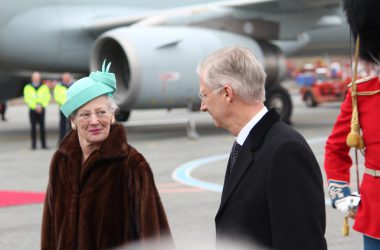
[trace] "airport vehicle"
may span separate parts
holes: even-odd
[[[335,52],[349,53],[349,32],[341,8],[339,0],[317,1],[309,0],[238,0],[207,2],[200,0],[174,1],[163,1],[81,0],[3,0],[0,14],[0,100],[8,99],[22,94],[22,87],[29,79],[31,72],[37,70],[43,72],[43,76],[49,73],[55,74],[67,71],[81,75],[99,69],[104,59],[112,62],[111,70],[116,73],[118,85],[117,101],[125,120],[129,117],[130,111],[134,109],[187,107],[192,110],[197,110],[200,104],[195,68],[200,59],[218,48],[237,44],[251,48],[263,64],[268,75],[266,84],[267,90],[267,105],[278,110],[283,120],[289,121],[292,110],[292,103],[288,92],[280,84],[286,73],[285,56],[295,53],[311,55],[322,51],[327,54],[332,47]]]
[[[348,85],[352,79],[349,78],[343,79],[340,77],[329,77],[328,68],[316,68],[314,76],[306,76],[303,81],[299,79],[298,83],[300,86],[300,92],[303,100],[308,107],[315,107],[322,103],[328,102],[343,101],[347,92]]]

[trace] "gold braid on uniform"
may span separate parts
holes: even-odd
[[[352,109],[351,128],[350,132],[347,137],[346,142],[347,146],[355,148],[361,150],[364,148],[364,142],[362,137],[360,133],[360,128],[358,112],[357,101],[357,82],[356,84],[357,76],[357,69],[359,58],[359,48],[360,44],[359,35],[358,33],[356,40],[355,52],[354,59],[354,65],[353,80],[351,84]],[[348,236],[349,232],[348,215],[345,215],[343,224],[342,229],[342,236]],[[357,155],[355,152],[356,161],[357,163]]]
[[[358,112],[357,101],[357,86],[356,82],[357,78],[357,69],[359,58],[359,48],[360,44],[359,35],[357,35],[355,51],[354,65],[353,80],[353,81],[351,85],[352,107],[351,129],[351,130],[347,137],[346,142],[347,146],[352,147],[359,149],[363,149],[364,147],[364,142],[362,137],[360,133],[360,128]]]
[[[357,92],[357,96],[367,96],[374,95],[378,93],[380,93],[380,88],[379,90],[369,91],[367,91]]]

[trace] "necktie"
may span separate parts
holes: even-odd
[[[239,153],[239,151],[241,147],[242,146],[238,144],[236,140],[235,140],[232,148],[229,160],[229,169],[230,173],[231,173],[235,163],[237,157]]]

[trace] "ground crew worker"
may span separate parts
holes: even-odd
[[[73,81],[71,74],[67,72],[66,72],[62,74],[62,78],[60,82],[55,86],[53,92],[55,101],[58,105],[60,108],[65,101],[66,101],[67,97],[67,89],[72,85]],[[62,112],[61,110],[60,112],[59,133],[59,142],[61,142],[64,137],[69,129],[68,123],[66,118]]]
[[[380,22],[378,16],[380,4],[377,0],[345,0],[344,5],[349,23],[356,40],[355,63],[353,82],[341,107],[341,111],[337,119],[332,132],[326,143],[325,164],[325,169],[329,185],[329,193],[331,197],[333,207],[344,213],[346,218],[352,216],[355,220],[353,228],[364,235],[364,250],[380,249],[380,206],[380,128],[378,124],[380,117],[380,81],[378,76],[370,77],[356,81],[359,52],[362,59],[378,63],[380,59],[380,37],[372,34],[380,34]],[[355,148],[355,155],[363,153],[365,159],[362,181],[359,181],[357,156],[355,157],[356,177],[350,178],[350,168],[353,162],[349,154],[351,146]],[[350,180],[357,183],[360,196],[351,195]]]
[[[39,72],[33,72],[31,79],[31,83],[27,84],[24,88],[24,102],[28,105],[29,109],[29,114],[31,125],[31,138],[32,142],[31,149],[34,150],[36,149],[36,126],[38,122],[40,129],[40,136],[41,146],[43,149],[47,149],[46,139],[45,122],[45,109],[49,102],[51,97],[49,88],[41,82],[41,77]]]

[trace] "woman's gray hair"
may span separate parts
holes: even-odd
[[[266,74],[262,65],[257,59],[253,52],[247,48],[236,46],[220,49],[206,57],[197,65],[197,73],[200,77],[202,73],[204,83],[210,88],[214,89],[226,84],[230,85],[235,92],[245,101],[248,103],[254,103],[259,101],[264,102],[265,100],[265,86]]]
[[[106,96],[108,101],[108,105],[113,114],[115,115],[115,114],[119,107],[118,106],[115,99],[113,98],[115,97],[105,94],[100,96]],[[73,120],[73,119],[76,115],[79,108],[77,109],[76,109],[73,113],[69,115],[68,119]]]
[[[107,95],[110,107],[112,112],[115,114],[116,112],[119,108],[114,97],[110,95]]]

